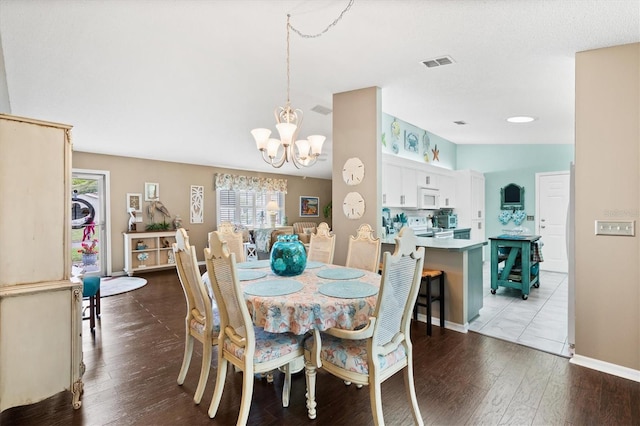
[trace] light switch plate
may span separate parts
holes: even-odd
[[[635,221],[611,221],[595,220],[595,234],[598,235],[621,236],[635,236]]]

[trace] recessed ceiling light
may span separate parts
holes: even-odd
[[[536,118],[528,116],[513,116],[508,118],[505,120],[511,123],[528,123],[536,120]]]

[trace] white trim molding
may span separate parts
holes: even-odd
[[[616,376],[631,380],[636,382],[640,382],[640,371],[626,367],[595,359],[579,355],[575,355],[570,359],[570,363],[599,371]]]

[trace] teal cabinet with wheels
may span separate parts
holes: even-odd
[[[531,286],[538,288],[540,284],[539,277],[539,255],[533,256],[533,252],[532,245],[537,243],[540,238],[539,235],[526,236],[510,235],[504,235],[489,238],[491,246],[491,293],[495,295],[499,286],[510,288],[518,289],[522,291],[522,299],[527,300]]]

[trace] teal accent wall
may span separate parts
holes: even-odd
[[[457,145],[432,133],[392,116],[382,113],[382,120],[381,139],[382,153],[391,154],[416,161],[428,163],[432,165],[452,170],[456,170],[457,154]],[[437,157],[434,155],[434,150],[438,152]]]
[[[506,225],[502,225],[498,219],[500,211],[500,189],[511,182],[525,187],[525,211],[532,217],[535,213],[535,174],[544,172],[567,171],[574,160],[574,145],[565,144],[529,145],[517,145],[457,145],[457,163],[458,169],[471,169],[484,173],[485,177],[485,190],[486,238],[501,234],[503,229],[509,229],[515,227],[513,220]],[[525,221],[521,224],[534,232],[534,221]]]

